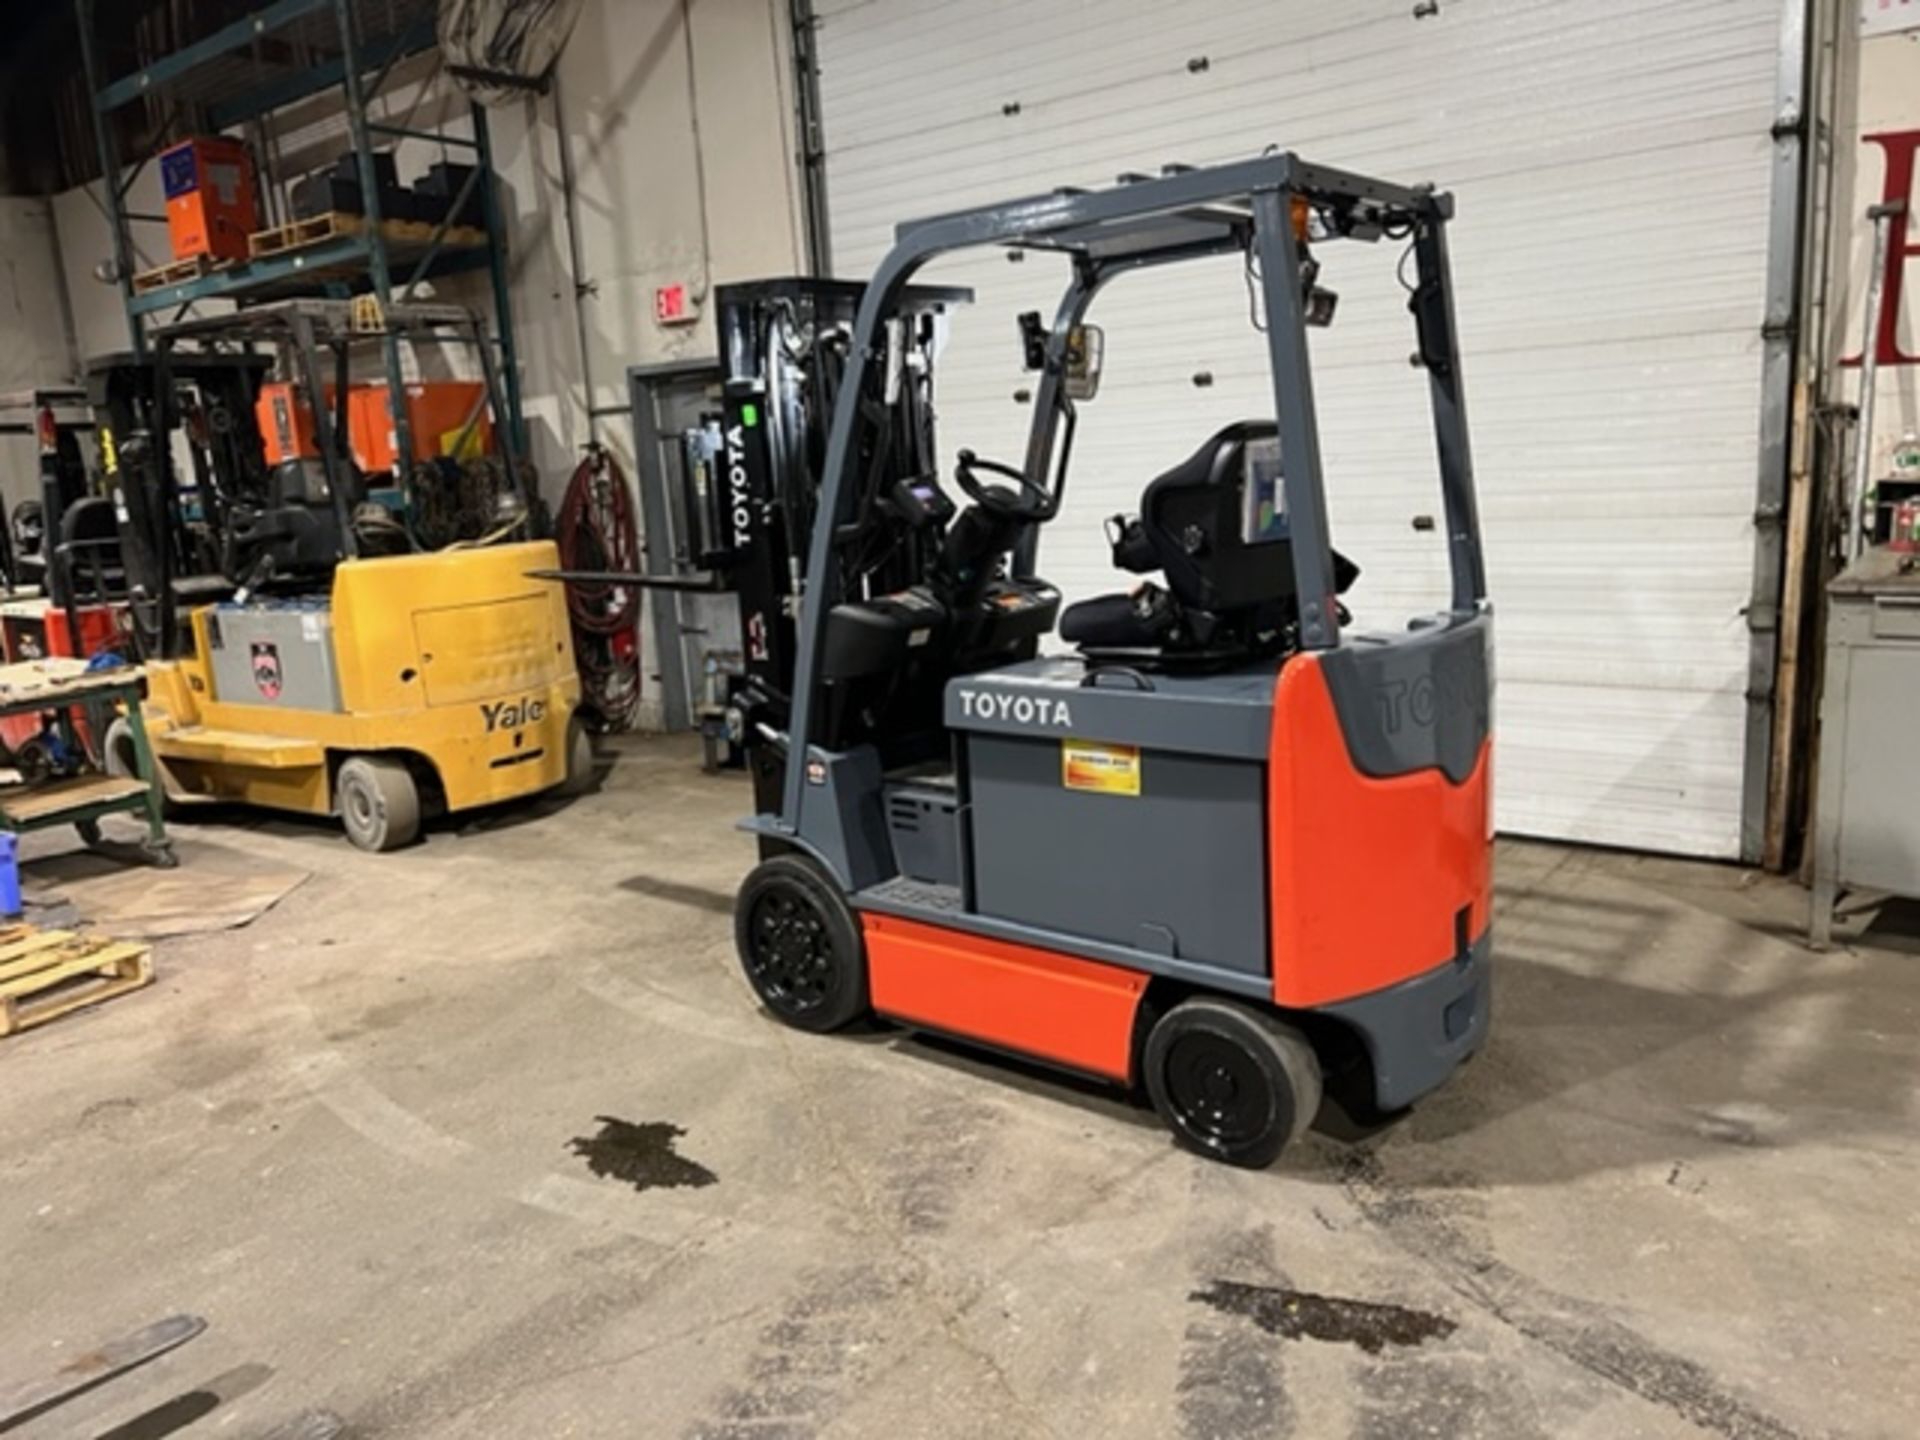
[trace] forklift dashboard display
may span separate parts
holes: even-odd
[[[1279,438],[1275,436],[1247,440],[1242,451],[1243,540],[1250,544],[1286,540],[1290,532],[1285,506]]]
[[[910,526],[920,528],[945,522],[952,517],[955,508],[953,502],[931,476],[921,476],[899,480],[893,488],[891,495],[894,506]]]

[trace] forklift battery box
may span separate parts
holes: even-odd
[[[289,382],[270,382],[262,386],[255,404],[257,426],[263,441],[266,462],[270,468],[292,460],[318,458],[320,452],[314,416],[299,386]],[[336,396],[332,386],[326,388],[326,403],[331,407]]]
[[[214,699],[222,703],[337,713],[343,709],[333,646],[331,611],[324,599],[217,604],[205,612],[207,648],[210,656]]]
[[[432,381],[405,385],[405,401],[411,434],[412,460],[423,460],[457,453],[463,459],[488,452],[492,446],[492,428],[482,382]],[[368,475],[395,471],[398,458],[398,441],[388,387],[382,384],[355,386],[349,397],[350,444],[357,464]]]
[[[197,137],[161,152],[160,165],[172,254],[177,261],[203,255],[213,259],[246,259],[249,254],[249,236],[260,227],[252,162],[244,143],[226,137]]]
[[[964,745],[969,787],[965,841],[975,909],[981,915],[1106,942],[1202,966],[1254,975],[1269,973],[1266,783],[1276,666],[1213,676],[1142,675],[1126,670],[1095,674],[1078,659],[1047,657],[949,681],[945,695],[946,723]]]

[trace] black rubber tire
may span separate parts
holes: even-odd
[[[101,740],[101,763],[107,774],[121,778],[138,778],[138,765],[130,721],[123,715],[113,718]],[[163,820],[175,819],[180,807],[167,793],[163,775],[161,791],[161,808]],[[150,731],[148,737],[150,749],[153,738]],[[156,755],[154,764],[160,764]]]
[[[582,720],[577,713],[569,719],[566,735],[566,747],[567,767],[565,777],[557,788],[560,795],[568,797],[583,795],[594,789],[597,776],[595,754],[591,736]]]
[[[839,887],[817,862],[801,854],[786,854],[765,860],[746,877],[735,898],[735,943],[747,980],[770,1013],[791,1027],[817,1034],[839,1029],[867,1013],[870,1007],[867,965],[860,928]]]
[[[1178,1005],[1157,1020],[1145,1044],[1141,1065],[1153,1104],[1182,1146],[1204,1157],[1255,1170],[1269,1165],[1309,1127],[1322,1096],[1322,1070],[1310,1043],[1296,1030],[1273,1016],[1225,999],[1197,996]]]
[[[385,756],[355,755],[340,764],[334,787],[334,803],[349,841],[361,850],[386,853],[410,843],[420,832],[421,800],[415,779],[401,761]]]
[[[106,731],[101,746],[103,767],[110,776],[133,779],[138,773],[137,756],[130,721],[123,715],[114,717]]]

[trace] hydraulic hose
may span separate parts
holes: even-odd
[[[624,729],[631,725],[639,700],[640,658],[638,639],[641,599],[637,586],[568,581],[565,588],[576,657],[587,703],[606,729]],[[607,450],[594,442],[572,474],[556,518],[556,540],[564,570],[636,573],[640,562],[639,535],[625,474]]]

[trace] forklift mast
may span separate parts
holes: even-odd
[[[864,287],[856,282],[796,277],[721,286],[717,292],[723,409],[703,434],[688,439],[714,458],[710,468],[690,452],[684,472],[706,478],[692,499],[696,558],[724,574],[738,602],[745,665],[735,704],[749,723],[785,727],[797,660],[796,633],[810,536],[816,520],[829,428],[847,371],[849,339]],[[924,546],[900,539],[874,510],[901,481],[936,471],[930,389],[942,318],[948,307],[972,300],[970,290],[915,286],[904,293],[888,338],[890,363],[867,374],[859,408],[875,422],[859,446],[860,482],[840,496],[835,591],[864,597],[913,584],[923,577],[929,559]]]

